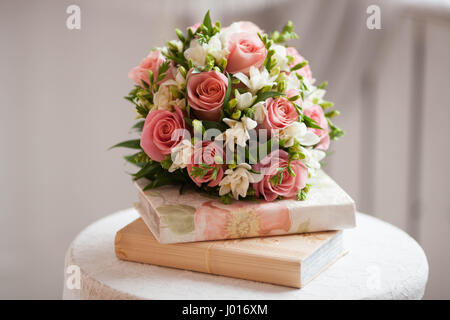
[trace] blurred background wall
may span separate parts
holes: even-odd
[[[343,115],[336,121],[348,134],[331,147],[337,152],[330,157],[326,170],[355,200],[359,210],[389,221],[411,234],[424,248],[430,263],[430,277],[425,298],[450,298],[450,258],[448,246],[450,239],[450,171],[448,167],[450,128],[450,1],[314,0],[285,1],[243,0],[214,1],[96,0],[48,1],[0,0],[0,252],[0,298],[60,298],[63,284],[63,261],[65,251],[76,234],[93,221],[118,210],[130,207],[136,196],[119,150],[107,151],[109,146],[128,137],[126,131],[133,123],[133,107],[122,98],[133,85],[126,75],[129,69],[140,62],[152,46],[163,45],[166,40],[174,38],[174,27],[185,28],[200,20],[208,8],[214,19],[220,19],[225,26],[235,20],[252,20],[266,30],[280,29],[286,20],[293,20],[300,38],[293,43],[309,61],[316,79],[330,81],[328,98],[334,102]],[[81,7],[81,30],[66,29],[67,8],[71,3]],[[372,3],[381,7],[381,31],[366,28],[367,8]]]

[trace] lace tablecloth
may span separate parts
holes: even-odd
[[[428,276],[428,263],[425,255],[418,243],[404,232],[393,226],[380,220],[364,214],[357,214],[357,228],[344,231],[345,246],[350,252],[338,261],[303,288],[298,289],[194,272],[118,260],[114,253],[114,240],[115,232],[139,216],[134,209],[128,209],[106,217],[90,225],[78,235],[67,251],[65,264],[64,299],[294,299],[422,299]]]

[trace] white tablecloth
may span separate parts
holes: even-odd
[[[63,299],[293,299],[422,299],[428,276],[428,264],[425,254],[416,241],[397,228],[380,220],[364,214],[357,214],[357,228],[344,231],[345,246],[351,251],[302,289],[298,289],[206,274],[118,260],[114,253],[114,240],[115,232],[139,216],[133,208],[106,217],[90,225],[77,236],[66,253],[64,290]]]

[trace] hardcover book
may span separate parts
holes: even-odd
[[[143,220],[139,218],[117,232],[115,242],[115,251],[118,258],[124,260],[170,267],[269,283],[299,288],[305,285],[345,253],[343,245],[343,231],[333,231],[292,235],[256,238],[189,243],[167,244],[160,244],[148,229]]]
[[[142,178],[135,183],[139,191],[140,207],[139,212],[143,220],[160,243],[173,243],[243,238],[335,230],[340,230],[355,227],[355,205],[353,200],[327,175],[322,171],[318,171],[316,175],[311,178],[311,185],[307,200],[302,201],[292,200],[265,201],[261,200],[253,201],[240,200],[234,201],[230,204],[223,204],[216,197],[190,190],[185,190],[181,195],[177,186],[166,186],[146,191],[142,189],[149,182]]]

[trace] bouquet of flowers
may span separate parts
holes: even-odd
[[[252,23],[241,21],[222,28],[219,22],[212,22],[208,11],[203,21],[188,28],[186,34],[176,28],[177,40],[169,41],[166,46],[153,49],[141,63],[129,72],[129,76],[135,83],[135,87],[125,98],[134,104],[139,120],[134,127],[140,134],[140,139],[125,141],[114,146],[137,149],[137,153],[124,157],[127,161],[139,167],[139,171],[133,175],[135,179],[148,178],[145,190],[169,184],[179,184],[181,193],[186,184],[220,197],[223,203],[231,203],[233,199],[263,199],[270,201],[277,199],[305,199],[309,188],[308,180],[320,167],[331,141],[343,136],[343,131],[334,125],[330,119],[340,114],[337,110],[328,111],[334,104],[324,99],[326,82],[316,86],[308,63],[295,48],[287,46],[283,43],[298,38],[290,21],[281,30],[268,34]]]

